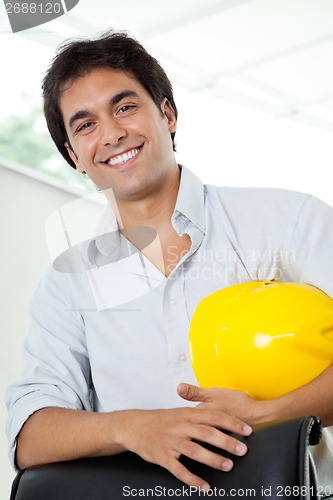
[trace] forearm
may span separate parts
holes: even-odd
[[[276,420],[300,416],[312,415],[320,417],[324,426],[328,426],[333,425],[333,365],[331,365],[324,371],[318,377],[307,384],[293,391],[275,399],[267,400],[255,400],[242,391],[233,390],[224,388],[202,388],[188,384],[183,383],[178,386],[178,392],[180,396],[189,401],[195,401],[199,403],[199,407],[204,408],[217,408],[246,422],[250,425]]]
[[[320,417],[324,426],[328,426],[333,425],[333,365],[331,365],[321,374],[317,378],[305,385],[287,394],[275,399],[266,401],[261,401],[258,406],[260,410],[258,417],[261,421],[268,420],[272,420],[296,416],[313,415]]]
[[[36,412],[26,421],[18,437],[16,460],[19,468],[23,469],[34,465],[80,458],[116,454],[126,450],[119,440],[121,433],[121,419],[123,412],[100,413],[59,408],[45,408]]]
[[[209,485],[201,478],[189,471],[178,459],[183,455],[225,472],[230,470],[233,466],[232,460],[223,456],[223,450],[238,456],[243,456],[247,450],[246,445],[223,431],[226,430],[239,435],[247,436],[253,431],[245,423],[218,410],[204,410],[196,408],[181,408],[158,410],[127,410],[108,413],[97,413],[56,408],[45,408],[34,413],[27,421],[23,427],[18,438],[17,461],[20,468],[24,468],[34,465],[80,458],[115,454],[128,450],[137,454],[146,460],[166,468],[179,479],[189,485],[207,489]],[[206,443],[221,449],[221,454],[210,451],[198,443]]]

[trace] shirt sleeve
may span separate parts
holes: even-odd
[[[300,211],[291,242],[290,267],[294,281],[312,284],[325,292],[333,298],[333,208],[317,198],[310,196],[304,203]]]
[[[33,413],[42,408],[49,407],[58,407],[72,409],[92,410],[89,395],[89,388],[90,368],[85,339],[83,317],[70,303],[70,289],[68,275],[51,270],[41,282],[35,294],[31,304],[31,319],[29,333],[24,343],[23,356],[23,370],[21,378],[13,382],[6,391],[5,400],[9,411],[6,429],[9,443],[9,455],[12,464],[15,468],[16,439],[24,423]]]

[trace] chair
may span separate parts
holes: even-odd
[[[316,470],[307,445],[319,443],[321,435],[320,419],[313,417],[304,417],[272,422],[255,426],[252,436],[237,438],[246,442],[249,450],[245,457],[233,457],[235,464],[233,470],[227,473],[213,469],[183,457],[182,462],[192,471],[209,482],[212,488],[209,496],[240,498],[248,497],[274,500],[302,498],[303,500],[318,499]],[[152,498],[175,496],[197,498],[208,495],[188,487],[178,480],[165,469],[145,461],[135,454],[127,452],[115,456],[83,459],[32,467],[18,473],[13,484],[10,500],[123,500],[127,497],[140,496]]]

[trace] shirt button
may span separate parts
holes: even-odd
[[[170,305],[173,306],[175,306],[177,303],[177,299],[171,299],[170,301]]]
[[[185,354],[181,354],[178,356],[178,360],[182,362],[183,362],[187,360],[187,356]]]

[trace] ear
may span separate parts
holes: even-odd
[[[83,173],[84,171],[84,170],[80,165],[79,159],[78,158],[72,148],[68,142],[67,142],[64,144],[71,159],[74,163],[78,172]]]
[[[162,113],[166,118],[168,123],[169,133],[176,132],[177,126],[177,121],[174,109],[169,101],[165,96],[161,103],[161,109]]]

